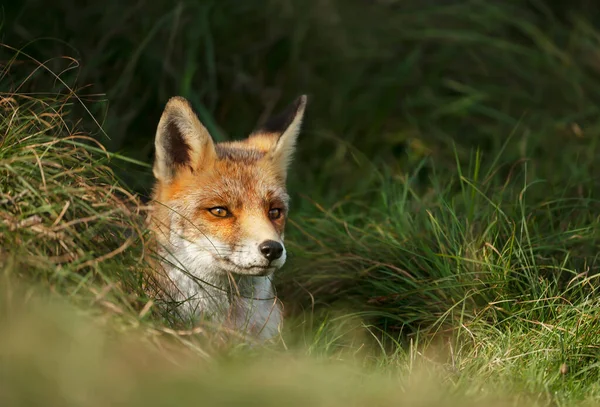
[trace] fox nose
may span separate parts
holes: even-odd
[[[278,259],[282,256],[283,252],[283,248],[282,244],[272,240],[267,240],[259,245],[259,249],[265,258],[271,261]]]

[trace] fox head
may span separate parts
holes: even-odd
[[[159,122],[155,139],[155,160],[153,170],[156,181],[154,197],[158,204],[154,218],[158,218],[159,240],[170,252],[179,267],[190,268],[192,272],[261,276],[269,275],[285,263],[284,229],[288,212],[288,196],[286,190],[287,171],[294,152],[305,109],[307,98],[303,95],[277,116],[271,118],[260,128],[255,130],[244,140],[216,143],[192,109],[188,101],[181,97],[174,97],[169,100]]]

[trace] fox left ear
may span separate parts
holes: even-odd
[[[158,125],[155,138],[155,160],[153,170],[156,179],[166,182],[171,182],[180,172],[189,170],[196,171],[211,164],[216,158],[216,153],[213,141],[207,129],[203,126],[187,100],[182,97],[175,96],[168,100]]]
[[[303,95],[298,98],[283,111],[279,114],[269,119],[261,128],[254,131],[249,138],[258,146],[268,148],[267,156],[273,163],[280,176],[285,180],[287,174],[287,170],[294,154],[296,145],[296,141],[300,131],[307,102],[307,96]]]

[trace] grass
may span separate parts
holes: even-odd
[[[463,1],[444,6],[413,2],[324,1],[255,2],[209,1],[129,5],[113,2],[78,10],[60,0],[35,13],[37,1],[8,6],[4,39],[18,49],[4,46],[0,91],[0,405],[160,405],[169,404],[252,405],[348,405],[596,405],[600,399],[598,264],[600,237],[597,164],[599,157],[600,99],[594,5],[578,3],[568,15],[543,3]],[[188,97],[217,138],[237,138],[302,90],[313,94],[290,185],[294,204],[286,238],[291,256],[276,282],[289,314],[282,342],[265,347],[225,346],[200,328],[186,329],[173,324],[142,291],[146,234],[143,201],[151,175],[148,165],[156,122],[167,96],[178,93]],[[37,39],[48,34],[63,41]],[[78,54],[78,60],[58,56]]]
[[[552,186],[542,182],[527,182],[524,169],[503,182],[493,181],[480,159],[474,159],[475,174],[457,174],[450,180],[434,185],[428,194],[420,197],[411,190],[410,181],[384,181],[378,186],[379,196],[361,208],[356,208],[356,196],[333,209],[324,210],[321,217],[301,220],[297,226],[305,239],[295,241],[294,252],[300,258],[282,274],[284,294],[296,308],[317,311],[348,310],[372,328],[382,350],[388,351],[418,343],[426,349],[444,345],[443,366],[469,382],[475,378],[533,394],[545,394],[560,406],[597,397],[599,343],[597,339],[598,311],[598,202],[588,196],[563,198],[568,185]],[[543,189],[543,193],[535,193],[535,188]]]
[[[88,136],[74,130],[68,122],[69,100],[6,93],[1,96],[2,122],[2,138],[0,147],[1,207],[0,241],[2,245],[3,263],[16,274],[35,282],[45,282],[58,292],[77,297],[80,289],[93,281],[114,281],[117,276],[121,283],[131,286],[128,268],[121,268],[121,264],[141,263],[142,252],[133,248],[135,242],[145,239],[139,203],[136,197],[123,188],[107,165],[109,155],[102,146]],[[118,270],[110,276],[106,276],[101,266]]]

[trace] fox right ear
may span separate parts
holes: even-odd
[[[307,95],[302,95],[279,114],[271,118],[263,125],[258,129],[252,132],[248,139],[252,146],[260,150],[267,152],[269,158],[274,165],[275,169],[282,179],[286,179],[288,167],[292,159],[295,149],[296,143],[301,127],[307,102]]]
[[[187,100],[182,97],[172,97],[167,103],[158,125],[155,140],[155,161],[153,169],[154,176],[160,181],[169,182],[176,176],[179,171],[196,171],[209,164],[215,159],[216,155],[214,143],[209,133],[200,121]]]

